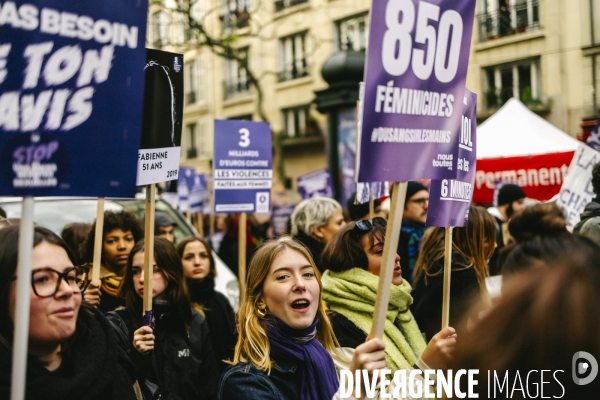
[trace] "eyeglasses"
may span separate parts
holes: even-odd
[[[351,231],[350,235],[354,240],[358,240],[362,235],[372,230],[375,225],[383,227],[387,225],[387,221],[383,218],[379,217],[374,217],[376,218],[366,220],[362,220],[356,221],[355,225]]]
[[[31,281],[31,285],[36,296],[44,298],[54,296],[58,291],[62,280],[64,279],[72,289],[82,292],[86,289],[89,282],[89,268],[83,267],[72,267],[68,268],[62,273],[48,267],[46,267],[32,271]],[[12,280],[16,280],[18,278],[13,276]]]

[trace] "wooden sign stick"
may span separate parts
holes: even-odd
[[[446,227],[445,236],[445,247],[444,270],[443,296],[442,315],[442,329],[449,326],[449,318],[450,296],[451,272],[452,243],[452,233],[453,227]]]
[[[153,252],[154,248],[154,231],[155,209],[155,183],[146,186],[145,232],[144,253],[144,289],[143,304],[144,316],[147,313],[152,311],[152,293],[153,289],[152,285],[152,281],[154,266],[154,256]]]
[[[197,229],[199,234],[201,238],[204,238],[204,223],[203,219],[204,217],[202,212],[199,212],[197,215]]]
[[[246,229],[247,217],[246,213],[241,213],[239,217],[239,231],[238,240],[239,244],[238,263],[238,275],[240,292],[239,296],[239,300],[240,304],[243,302],[245,293],[246,273],[246,240],[247,234]]]
[[[95,231],[94,250],[93,254],[92,273],[92,282],[100,287],[100,270],[102,249],[103,237],[104,211],[104,198],[98,198],[96,222]]]
[[[373,219],[375,214],[374,209],[374,191],[372,187],[370,187],[369,194],[369,219]]]
[[[386,239],[384,244],[381,267],[379,277],[378,289],[373,318],[373,324],[368,338],[383,338],[385,321],[386,321],[395,260],[399,238],[407,188],[407,182],[393,183],[393,189],[390,207],[390,215],[387,226],[386,233]]]

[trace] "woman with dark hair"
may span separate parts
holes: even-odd
[[[494,218],[483,207],[471,206],[469,210],[469,217],[465,227],[454,227],[452,234],[452,252],[450,302],[450,325],[456,326],[465,317],[476,318],[477,314],[470,306],[477,301],[485,305],[489,305],[490,299],[484,279],[489,275],[488,266],[488,261],[492,256],[496,246],[495,227]],[[416,263],[412,294],[414,301],[410,308],[419,326],[424,330],[426,337],[430,338],[437,333],[441,325],[442,315],[445,250],[445,227],[436,227],[429,230],[423,241],[423,247]]]
[[[597,377],[591,382],[573,382],[575,377],[584,379],[599,371],[597,362],[591,363],[589,356],[600,361],[600,271],[597,266],[600,255],[600,248],[591,241],[577,235],[536,237],[538,251],[555,249],[549,254],[537,252],[511,261],[518,272],[505,281],[501,298],[475,325],[465,332],[457,346],[451,369],[479,369],[479,384],[474,387],[474,392],[481,398],[490,398],[490,388],[494,387],[495,398],[523,398],[526,390],[529,398],[538,397],[540,390],[546,398],[586,399],[597,398],[600,388],[600,381]],[[579,369],[582,361],[588,363],[588,373],[581,376]],[[503,389],[493,384],[496,377],[498,383],[507,378],[508,383]],[[583,353],[588,353],[586,359],[581,359]]]
[[[205,319],[192,309],[183,275],[183,270],[180,259],[173,244],[165,239],[156,237],[154,244],[154,268],[152,277],[144,277],[144,242],[140,241],[131,249],[122,283],[119,289],[119,297],[125,299],[125,306],[107,314],[108,319],[122,331],[129,341],[126,345],[138,370],[138,380],[145,383],[143,390],[153,387],[164,399],[216,399],[217,376],[217,366],[210,341],[208,329]],[[142,325],[143,307],[144,279],[152,279],[153,299],[153,308],[155,320],[155,329]]]
[[[183,266],[183,274],[186,279],[192,305],[200,314],[204,316],[208,325],[211,341],[217,361],[219,375],[227,365],[223,360],[230,360],[233,356],[233,352],[237,338],[235,322],[235,314],[227,298],[215,289],[215,278],[217,273],[214,259],[210,245],[203,239],[195,237],[189,237],[182,240],[176,247]]]
[[[135,243],[143,238],[143,231],[139,220],[132,212],[126,211],[115,212],[105,211],[104,216],[100,279],[99,287],[93,281],[84,293],[85,300],[105,313],[123,305],[122,300],[118,299],[117,294],[127,263],[128,256]],[[89,268],[93,260],[96,223],[93,223],[83,247],[84,261]]]
[[[327,270],[323,276],[323,298],[329,307],[332,326],[340,345],[345,348],[354,349],[365,341],[372,325],[379,282],[383,248],[386,238],[386,220],[382,218],[375,218],[371,220],[362,220],[348,223],[337,232],[328,243],[322,254],[323,265]],[[395,370],[418,368],[422,369],[444,369],[456,340],[455,330],[449,327],[441,330],[427,345],[409,308],[412,301],[410,284],[403,279],[400,264],[400,258],[397,254],[390,292],[390,298],[384,330],[384,340],[387,366],[394,374]]]
[[[86,223],[71,223],[64,226],[61,232],[61,237],[69,246],[80,262],[84,259],[84,254],[82,250],[83,244],[87,238],[89,234],[92,224]]]
[[[112,326],[99,311],[83,302],[81,292],[87,284],[87,270],[76,266],[76,260],[71,250],[64,241],[51,231],[40,227],[35,227],[31,265],[31,276],[18,276],[17,263],[19,226],[11,226],[0,230],[0,317],[0,398],[8,399],[10,395],[13,334],[15,313],[16,281],[22,279],[31,281],[28,350],[29,354],[25,389],[26,399],[142,399],[135,378],[135,368],[123,350],[119,347]]]

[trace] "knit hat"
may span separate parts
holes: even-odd
[[[353,193],[349,199],[348,198],[347,204],[348,214],[351,220],[355,221],[360,219],[369,214],[369,203],[355,204],[356,197],[356,193]],[[374,199],[374,209],[381,205],[381,203],[378,199]]]
[[[428,191],[428,188],[422,184],[416,181],[409,181],[407,187],[407,189],[405,201],[407,201],[411,199],[416,193],[423,190]]]
[[[515,184],[504,184],[500,189],[498,193],[498,205],[500,206],[505,204],[509,204],[515,201],[522,199],[526,197],[525,193],[521,187]]]

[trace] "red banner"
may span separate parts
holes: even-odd
[[[498,181],[515,183],[522,187],[528,197],[542,201],[550,199],[559,192],[573,156],[574,151],[542,155],[477,160],[476,169],[475,188],[473,198],[473,203],[486,204],[492,204],[495,184]]]

